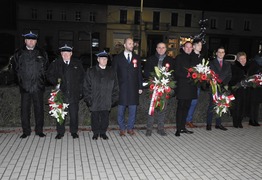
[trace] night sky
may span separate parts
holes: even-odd
[[[241,4],[239,0],[229,0],[225,1],[225,0],[220,1],[204,0],[144,0],[144,7],[150,7],[169,8],[190,9],[208,11],[236,12],[239,13],[253,13],[262,14],[262,9],[260,5],[259,6],[259,1],[253,2],[251,3],[247,1]],[[0,19],[1,25],[0,29],[15,29],[15,15],[16,17],[15,10],[15,3],[18,1],[25,1],[23,0],[1,0],[0,13]],[[134,6],[140,7],[141,0],[44,0],[44,2],[58,2],[63,3],[67,2],[78,3],[103,4],[119,5]]]

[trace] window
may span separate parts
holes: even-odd
[[[75,19],[76,21],[80,21],[81,19],[81,12],[80,11],[76,11],[75,15]]]
[[[62,21],[66,21],[67,17],[66,12],[67,11],[63,10],[61,12],[61,17]]]
[[[93,34],[92,32],[92,47],[94,51],[98,51],[99,49],[99,44],[100,34],[98,32],[94,32]]]
[[[52,10],[47,10],[47,20],[52,20]]]
[[[120,10],[120,24],[127,24],[127,10]]]
[[[32,9],[31,14],[31,18],[33,19],[37,19],[37,9]]]
[[[159,30],[160,26],[160,12],[155,11],[154,13],[153,11],[153,30]]]
[[[135,11],[134,24],[139,25],[140,23],[140,11]]]
[[[89,21],[91,22],[95,22],[96,20],[95,12],[90,12],[89,17]]]
[[[226,21],[226,30],[232,30],[232,20],[228,19]]]
[[[217,23],[216,19],[212,19],[211,17],[210,24],[210,28],[212,29],[216,29],[217,27]]]
[[[250,21],[249,20],[245,20],[244,23],[244,31],[250,31]]]
[[[193,14],[185,14],[185,27],[191,27],[192,15]]]
[[[172,13],[171,16],[171,26],[178,26],[178,13]]]

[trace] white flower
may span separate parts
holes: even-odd
[[[161,81],[162,85],[166,86],[169,82],[169,79],[166,79],[165,78],[161,79]]]

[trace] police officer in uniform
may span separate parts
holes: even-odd
[[[23,133],[19,138],[25,138],[31,135],[31,127],[30,123],[31,105],[33,101],[35,121],[35,134],[41,137],[47,136],[43,133],[44,117],[44,106],[43,97],[45,89],[45,74],[48,67],[48,60],[47,53],[42,49],[37,46],[37,41],[38,35],[30,31],[29,33],[23,35],[24,39],[25,45],[16,51],[12,62],[12,66],[14,71],[17,76],[19,88],[20,88],[21,100],[21,121]]]
[[[84,70],[80,60],[72,57],[73,51],[72,53],[73,48],[65,44],[64,46],[60,48],[61,56],[52,62],[48,68],[47,77],[50,83],[57,86],[59,79],[60,81],[60,89],[63,95],[63,99],[64,103],[68,103],[69,105],[68,109],[70,120],[70,131],[71,135],[74,139],[79,137],[77,133],[78,131],[78,120],[79,102],[82,97],[82,90],[84,75]],[[56,125],[57,133],[55,139],[60,139],[64,136],[65,130],[65,121],[61,124],[57,122],[57,127]]]

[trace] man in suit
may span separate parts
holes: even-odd
[[[150,73],[155,71],[154,70],[155,66],[159,67],[160,68],[168,66],[169,71],[173,70],[174,66],[174,59],[166,55],[167,48],[165,43],[161,42],[159,44],[158,42],[156,49],[156,53],[148,58],[147,59],[144,70],[144,77],[148,80],[150,76]],[[147,126],[146,136],[151,136],[154,122],[155,118],[157,121],[158,126],[157,129],[157,133],[161,135],[161,136],[165,136],[167,135],[165,131],[164,130],[164,126],[166,115],[166,107],[161,111],[157,109],[156,110],[154,113],[154,115],[148,115]]]
[[[216,52],[216,58],[212,60],[209,62],[210,68],[211,69],[217,74],[219,78],[222,82],[222,86],[227,86],[232,76],[231,69],[231,65],[230,63],[225,61],[224,59],[225,53],[225,48],[223,47],[219,47]],[[210,91],[210,100],[207,115],[207,122],[206,131],[207,129],[209,131],[213,129],[211,128],[214,109],[214,107],[212,94]],[[217,117],[216,119],[216,123],[215,127],[216,129],[227,130],[221,123],[221,117]]]
[[[54,85],[58,84],[58,79],[62,80],[61,81],[60,88],[63,94],[64,102],[69,104],[68,108],[70,119],[70,131],[71,135],[74,139],[79,137],[77,133],[78,131],[78,120],[79,102],[82,97],[82,93],[84,76],[84,71],[83,67],[81,63],[78,59],[72,57],[73,51],[72,53],[73,48],[67,45],[62,46],[60,49],[62,55],[51,63],[48,69],[47,77],[50,83]],[[56,127],[57,131],[57,135],[56,135],[55,139],[60,139],[64,136],[65,130],[65,120],[61,125],[58,121]]]
[[[134,53],[133,50],[134,46],[134,42],[132,38],[126,38],[124,41],[124,51],[114,57],[112,64],[113,67],[117,73],[118,80],[119,86],[119,97],[118,110],[118,114],[117,118],[120,129],[120,136],[126,136],[126,129],[128,134],[133,135],[135,134],[134,129],[133,131],[136,118],[137,105],[139,104],[139,96],[142,92],[142,79],[141,60],[140,56]],[[125,112],[127,107],[128,109],[128,120],[126,125],[125,121]]]
[[[196,99],[197,97],[197,87],[192,83],[191,83],[189,78],[188,77],[188,73],[187,69],[200,63],[200,62],[193,60],[192,55],[191,57],[192,48],[193,50],[192,44],[190,41],[186,41],[188,42],[185,42],[182,48],[183,49],[182,53],[176,56],[175,60],[174,71],[175,79],[177,82],[177,86],[175,89],[176,94],[176,98],[178,99],[177,105],[176,118],[176,126],[177,130],[175,134],[175,136],[180,136],[180,133],[192,134],[193,132],[186,129],[185,125],[186,123],[186,119],[191,103],[192,99]]]

